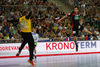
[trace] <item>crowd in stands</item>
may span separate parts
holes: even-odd
[[[72,34],[71,22],[70,22],[69,18],[64,19],[62,22],[58,23],[58,21],[57,20],[63,16],[67,14],[62,10],[59,9],[56,5],[57,4],[51,3],[53,2],[49,3],[45,0],[3,0],[1,1],[0,2],[0,39],[21,39],[20,30],[20,24],[17,22],[7,22],[7,20],[11,20],[20,18],[21,16],[22,18],[23,11],[27,10],[29,11],[31,5],[33,8],[33,13],[31,17],[32,26],[32,30],[34,27],[37,31],[37,34],[38,32],[40,38],[60,38],[62,39],[66,37],[73,37]],[[96,35],[100,37],[100,14],[99,12],[100,10],[95,9],[95,7],[89,10],[87,10],[85,9],[86,7],[84,8],[86,11],[86,15],[81,17],[84,19],[80,19],[80,24],[81,22],[84,27],[84,29],[88,30],[92,32]],[[84,37],[88,34],[87,33],[81,32],[80,30],[78,37]],[[77,2],[77,0],[75,1],[76,5],[79,5],[80,3],[80,2],[84,3],[85,2],[85,0],[79,2]],[[99,4],[95,3],[95,4],[99,6]],[[86,1],[86,2],[88,1],[88,0]]]
[[[69,0],[68,5],[69,8],[71,8],[75,6],[78,6],[80,9],[80,13],[84,13],[85,10],[85,16],[82,16],[82,20],[80,20],[80,24],[81,22],[84,27],[84,29],[88,30],[92,32],[100,38],[100,0]],[[83,34],[83,36],[84,36],[84,35]]]

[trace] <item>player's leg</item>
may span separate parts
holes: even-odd
[[[73,32],[74,40],[76,47],[76,51],[78,51],[77,39],[78,31],[78,27],[73,27]]]
[[[21,33],[23,40],[22,44],[21,45],[17,54],[15,55],[18,56],[19,56],[21,52],[25,45],[26,45],[27,41],[26,39],[27,39],[25,35],[25,33]]]
[[[35,46],[34,50],[35,60],[36,58],[36,47],[37,43],[35,41]]]
[[[74,40],[76,47],[76,51],[78,51],[78,49],[77,38],[78,37],[74,36]]]
[[[33,60],[33,56],[34,44],[34,40],[31,33],[29,33],[28,36],[27,41],[28,39],[29,51],[30,57],[28,61],[30,64],[34,66]]]
[[[28,47],[28,51],[31,51],[29,49],[29,45]],[[33,53],[33,60],[34,58],[34,51]]]
[[[18,56],[19,56],[22,50],[26,44],[28,42],[24,41],[23,41],[21,45],[17,54],[15,55]]]

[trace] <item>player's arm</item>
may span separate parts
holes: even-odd
[[[19,19],[16,19],[12,20],[7,20],[7,22],[13,22],[11,23],[15,22],[19,22]],[[5,21],[6,21],[6,20],[5,19]]]
[[[60,21],[62,20],[68,16],[69,15],[67,15],[63,16],[59,21],[58,19],[58,22],[62,22]]]
[[[32,11],[32,7],[31,6],[29,14],[24,18],[29,19],[31,16],[33,9]]]
[[[86,12],[84,8],[83,15],[84,16],[86,16]]]

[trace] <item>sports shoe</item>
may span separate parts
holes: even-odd
[[[16,55],[18,57],[20,55],[19,51]]]
[[[33,66],[34,66],[33,59],[32,61],[28,60],[29,63]]]

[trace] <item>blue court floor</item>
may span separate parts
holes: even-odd
[[[57,56],[51,56],[39,57],[38,56],[36,60],[34,60],[35,62],[35,66],[34,67],[100,67],[100,54],[84,54],[82,55],[71,55]],[[0,59],[0,67],[32,67],[27,61],[28,59],[28,57],[25,57],[21,58],[10,58]]]

